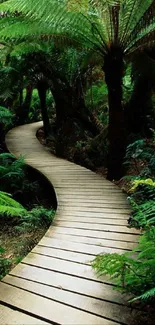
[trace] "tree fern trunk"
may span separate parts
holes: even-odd
[[[107,177],[109,180],[118,179],[123,175],[123,169],[122,164],[125,153],[126,147],[126,137],[125,126],[124,113],[122,105],[122,82],[124,65],[123,62],[123,55],[119,47],[111,47],[105,57],[104,66],[105,80],[107,84],[108,90],[109,112],[109,120],[108,137],[109,141],[108,158],[108,173]]]
[[[19,101],[20,101],[19,105],[19,108],[17,112],[18,118],[19,118],[18,122],[20,125],[25,124],[28,118],[29,113],[30,109],[31,102],[32,98],[32,95],[33,89],[31,85],[28,85],[26,88],[26,94],[24,102],[23,101],[23,92],[21,89],[19,96],[20,94],[19,98],[20,96]]]
[[[46,103],[46,99],[47,87],[45,83],[40,81],[37,86],[38,93],[40,101],[40,105],[41,111],[43,122],[44,131],[45,139],[49,134],[49,119],[47,109]]]

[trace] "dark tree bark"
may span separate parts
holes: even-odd
[[[19,119],[18,122],[21,126],[21,124],[25,124],[26,120],[28,119],[28,115],[30,110],[31,101],[32,99],[32,95],[33,89],[31,85],[28,85],[26,88],[26,94],[24,102],[23,101],[23,92],[21,89],[20,94],[20,101],[19,110],[17,111],[18,119]]]
[[[152,94],[155,87],[155,71],[154,62],[148,57],[141,52],[136,61],[132,65],[132,77],[134,84],[134,88],[130,100],[127,104],[125,110],[126,114],[126,118],[128,129],[128,133],[140,134],[145,137],[146,136],[151,136],[150,127],[154,127],[153,123],[153,119],[151,117],[152,125],[149,123],[148,116],[154,117],[154,111],[152,99]]]
[[[22,107],[23,103],[23,89],[21,89],[19,93],[19,106]]]
[[[63,87],[55,80],[54,79],[53,86],[52,88],[51,86],[51,92],[53,96],[55,102],[56,108],[56,112],[57,128],[59,129],[67,120],[68,119],[77,119],[81,124],[83,128],[89,130],[95,137],[99,132],[99,131],[94,122],[94,120],[87,108],[85,104],[81,83],[79,79],[77,77],[76,83],[71,87],[70,85],[66,85]]]
[[[105,74],[105,80],[107,84],[108,90],[109,112],[109,120],[108,137],[109,141],[108,160],[108,173],[107,178],[110,180],[116,179],[117,180],[121,178],[123,174],[123,169],[122,164],[125,153],[126,147],[126,137],[125,124],[124,113],[122,105],[122,83],[124,67],[123,58],[123,54],[119,47],[110,46],[111,47],[105,57],[103,69]]]
[[[41,111],[43,121],[44,133],[46,139],[49,134],[49,119],[47,110],[46,101],[47,85],[44,81],[39,81],[37,87],[39,97],[40,101],[40,105]]]

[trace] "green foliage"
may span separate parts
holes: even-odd
[[[128,102],[130,98],[133,91],[133,86],[131,72],[131,66],[129,65],[126,70],[126,72],[123,79],[123,100],[126,104]]]
[[[81,43],[85,46],[96,49],[98,51],[103,55],[108,52],[109,44],[120,44],[125,54],[129,54],[135,51],[152,44],[154,40],[155,21],[153,8],[154,4],[154,0],[127,0],[123,1],[115,0],[92,0],[88,2],[87,9],[81,10],[82,7],[75,2],[74,10],[67,6],[68,1],[59,1],[54,0],[47,3],[42,0],[38,0],[37,5],[30,0],[24,1],[26,0],[10,0],[0,4],[0,10],[7,11],[13,15],[15,11],[22,13],[16,17],[8,17],[1,21],[1,31],[0,35],[7,41],[11,38],[24,40],[26,36],[36,37],[41,35],[58,36],[63,41],[69,39],[75,44]]]
[[[8,272],[10,267],[11,261],[10,259],[3,257],[3,255],[5,252],[5,251],[0,245],[0,281]]]
[[[50,210],[46,209],[45,208],[40,206],[40,207],[33,208],[32,210],[28,212],[21,216],[20,215],[20,220],[19,224],[16,228],[18,231],[23,232],[27,229],[31,229],[31,230],[38,227],[38,228],[41,227],[45,228],[50,225],[53,219],[55,214],[54,210]]]
[[[13,116],[12,112],[8,109],[4,107],[0,106],[0,123],[4,124],[5,127],[9,126],[11,124]]]
[[[117,289],[123,292],[128,292],[134,295],[134,300],[139,299],[147,299],[155,297],[155,266],[154,268],[155,260],[155,227],[153,227],[145,232],[146,233],[141,236],[137,249],[129,253],[126,253],[122,255],[116,254],[108,254],[100,255],[96,257],[92,264],[93,268],[97,271],[98,275],[108,274],[117,286]],[[136,255],[133,257],[133,253]]]
[[[139,204],[146,202],[149,200],[154,200],[155,198],[155,182],[151,179],[135,179],[131,184],[133,185],[129,191],[129,195],[130,194],[132,199],[134,200]]]
[[[9,193],[7,193],[0,191],[0,215],[3,216],[10,216],[12,217],[17,216],[21,216],[26,213],[26,209],[23,206],[13,199]]]
[[[132,205],[133,209],[133,210],[130,221],[130,225],[133,227],[143,228],[147,228],[153,225],[155,225],[155,201],[151,200],[147,201],[144,203],[138,204],[133,200],[131,199],[130,201]]]
[[[153,189],[155,189],[155,183],[152,179],[148,178],[150,179],[140,179],[134,180],[132,184],[132,189],[131,187],[130,192],[135,192],[139,186],[144,185],[149,186]]]
[[[25,158],[21,157],[15,160],[14,156],[11,154],[7,153],[3,153],[1,154],[0,155],[0,189],[4,191],[10,191],[20,187],[21,185],[21,189],[23,187],[24,183],[23,181],[25,173],[24,172],[25,166],[24,159]]]
[[[100,82],[100,83],[96,85],[95,83],[92,87],[92,88],[88,89],[86,96],[86,103],[90,106],[94,107],[95,108],[102,107],[100,106],[106,105],[108,104],[108,100],[107,95],[108,97],[108,92],[106,84]]]
[[[95,84],[90,88],[88,90],[86,94],[86,106],[91,110],[95,110],[97,114],[98,119],[102,122],[105,127],[108,123],[108,92],[106,84],[102,82],[102,83],[100,82],[99,84]]]
[[[155,149],[154,140],[141,139],[134,142],[129,145],[128,146],[126,151],[125,162],[124,164],[133,169],[138,173],[138,178],[141,177],[155,177]]]
[[[42,118],[40,110],[40,102],[37,90],[35,88],[33,91],[31,104],[27,122],[29,123],[33,122],[40,121]],[[51,93],[48,92],[46,98],[46,104],[48,112],[48,115],[51,116],[53,114],[54,110],[54,105],[53,96],[52,98]]]
[[[41,120],[40,105],[40,103],[37,90],[35,88],[33,91],[31,103],[30,110],[28,116],[28,121],[26,122],[33,122]]]

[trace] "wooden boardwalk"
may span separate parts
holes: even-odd
[[[0,324],[29,324],[34,325],[38,324],[95,325],[100,324],[104,325],[133,324],[133,319],[136,311],[131,309],[124,296],[113,290],[113,285],[107,277],[98,278],[90,265],[90,261],[98,254],[104,252],[114,252],[121,253],[132,249],[138,241],[138,235],[136,230],[127,228],[127,221],[130,211],[126,196],[114,185],[100,176],[84,168],[54,156],[37,141],[35,134],[41,123],[30,124],[10,130],[6,138],[8,148],[15,156],[24,155],[27,163],[42,172],[54,186],[58,203],[58,207],[55,220],[43,238],[38,244],[0,283]]]

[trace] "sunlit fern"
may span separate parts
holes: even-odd
[[[0,191],[0,215],[12,216],[23,216],[21,215],[26,214],[26,209],[19,203],[13,199],[9,193],[4,192]]]

